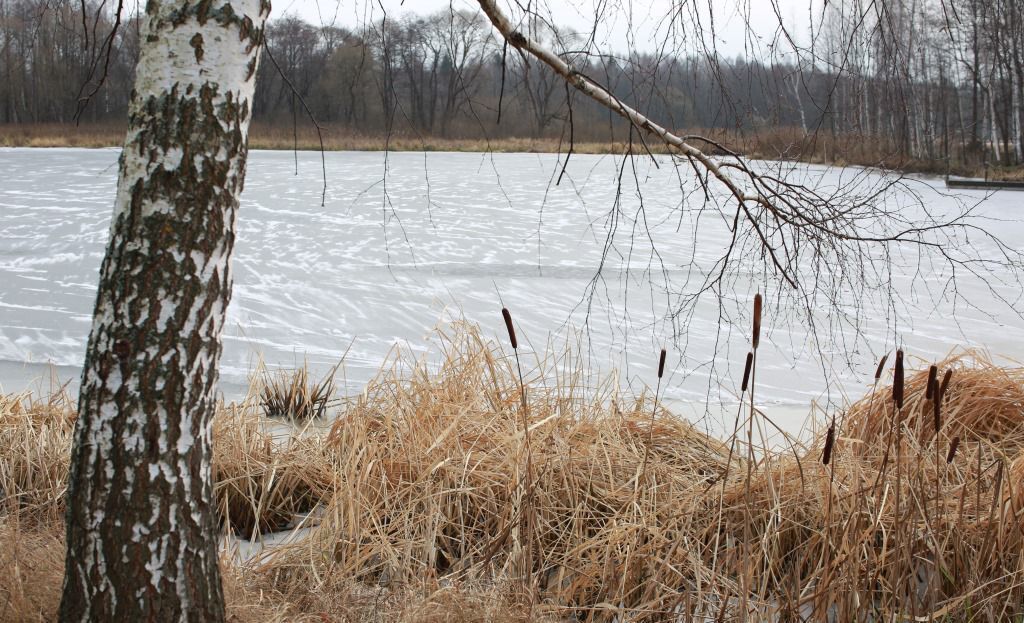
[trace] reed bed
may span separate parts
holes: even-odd
[[[0,396],[0,521],[9,513],[15,513],[35,522],[45,523],[63,518],[63,499],[67,486],[69,455],[76,412],[66,393],[58,392],[44,402],[34,400],[27,394]]]
[[[531,353],[519,345],[515,351],[525,362],[522,376],[516,358],[468,326],[441,335],[442,362],[435,367],[397,358],[360,395],[338,398],[333,419],[300,427],[267,420],[261,404],[267,386],[257,379],[246,401],[220,407],[214,425],[216,496],[227,534],[250,536],[295,525],[299,536],[243,562],[224,556],[226,591],[234,620],[398,621],[693,621],[732,620],[963,621],[1016,620],[1024,614],[1024,370],[998,367],[979,353],[966,351],[930,367],[910,360],[899,409],[883,368],[875,388],[807,442],[770,446],[759,440],[768,424],[749,399],[757,384],[754,352],[734,436],[715,440],[664,410],[653,394],[622,396],[613,378],[595,382],[568,352]],[[62,400],[37,404],[17,395],[0,400],[0,538],[20,545],[0,553],[0,620],[39,620],[55,609],[61,578],[53,570],[63,553],[59,517],[74,412]],[[954,371],[941,392],[945,370]]]
[[[217,505],[225,530],[241,537],[250,537],[287,528],[298,514],[307,513],[332,490],[333,479],[324,452],[323,436],[313,434],[294,434],[290,428],[266,419],[254,400],[249,400],[240,404],[230,404],[220,409],[213,423],[214,457],[212,465]]]
[[[948,442],[957,435],[967,442],[985,441],[998,444],[1010,456],[1023,448],[1018,444],[1024,443],[1024,368],[1001,368],[994,365],[985,353],[978,351],[964,351],[934,365],[940,374],[951,371],[941,408],[941,442]],[[923,441],[931,441],[935,434],[933,399],[928,397],[929,368],[923,362],[921,369],[906,379],[904,408],[902,414],[903,427],[907,433],[913,432]],[[847,429],[868,448],[878,447],[881,438],[891,433],[892,403],[880,394],[875,400],[861,400],[847,411]]]

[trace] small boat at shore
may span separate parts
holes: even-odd
[[[955,178],[951,177],[946,179],[946,188],[966,189],[1001,190],[1024,190],[1024,181],[987,180],[980,178]]]

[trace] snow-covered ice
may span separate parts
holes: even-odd
[[[658,349],[671,338],[671,300],[659,289],[666,278],[677,288],[701,274],[686,267],[692,257],[706,271],[725,248],[726,230],[705,214],[705,223],[677,209],[695,186],[692,173],[660,157],[658,167],[643,157],[625,168],[623,191],[616,205],[616,182],[623,161],[609,156],[573,155],[561,185],[553,185],[560,168],[556,155],[441,153],[327,153],[327,206],[321,207],[320,154],[300,152],[298,176],[290,152],[251,152],[234,256],[235,290],[229,311],[221,369],[222,389],[228,397],[239,395],[258,355],[272,366],[294,367],[304,361],[324,373],[347,352],[340,382],[350,392],[357,391],[396,346],[418,354],[437,352],[429,334],[439,320],[461,316],[482,326],[486,335],[502,339],[501,304],[511,308],[527,350],[565,341],[571,327],[584,328],[593,368],[621,367],[623,384],[653,383]],[[772,289],[748,276],[723,293],[733,324],[719,318],[716,300],[704,300],[693,315],[676,321],[685,338],[670,349],[669,375],[663,386],[668,400],[697,404],[707,396],[728,399],[737,388],[748,341],[746,321],[736,314],[758,289],[767,289],[766,328],[758,369],[758,401],[806,410],[811,400],[841,401],[843,394],[859,395],[871,377],[877,357],[898,339],[910,354],[934,360],[958,345],[980,346],[1009,357],[1024,358],[1020,319],[971,275],[961,274],[957,312],[935,300],[946,274],[927,263],[919,273],[897,265],[897,292],[912,278],[918,286],[916,297],[901,297],[897,322],[882,304],[866,307],[859,328],[867,340],[855,340],[847,329],[815,345],[798,315],[772,313]],[[0,190],[0,385],[12,391],[53,363],[59,378],[74,378],[82,360],[115,190],[118,150],[0,149],[0,163],[6,179]],[[1024,249],[1024,193],[1000,192],[989,197],[975,209],[1012,249]],[[952,210],[955,204],[938,179],[908,182],[930,210]],[[858,177],[871,184],[878,178],[855,170],[810,168],[802,174],[812,182],[833,185]],[[1012,282],[995,285],[998,294],[1017,306],[1021,295]],[[880,297],[884,293],[850,292],[842,307]],[[956,195],[970,206],[986,196],[979,190]],[[632,226],[642,196],[647,228]],[[593,281],[609,241],[601,280]],[[814,310],[825,321],[835,310]]]

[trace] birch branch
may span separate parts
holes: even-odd
[[[732,257],[756,251],[747,243],[753,241],[787,284],[805,298],[816,298],[822,289],[834,306],[847,291],[862,291],[867,287],[891,287],[891,262],[905,251],[919,262],[941,259],[955,276],[958,270],[981,276],[994,295],[993,284],[1002,279],[987,271],[1010,266],[1017,281],[1024,256],[972,219],[972,210],[962,204],[950,214],[930,210],[900,176],[882,175],[876,183],[860,185],[861,176],[823,192],[783,176],[754,171],[740,155],[705,137],[693,137],[724,152],[728,158],[715,158],[628,105],[604,87],[571,66],[568,61],[518,29],[498,5],[498,0],[477,0],[480,7],[507,43],[522,53],[541,61],[581,93],[627,120],[636,129],[660,140],[677,154],[688,159],[706,193],[710,177],[721,183],[738,203],[730,222],[731,241],[700,292],[722,281]],[[897,191],[918,201],[919,214],[904,213],[899,202],[889,202],[890,194]],[[991,245],[991,257],[985,256],[976,240],[979,236]],[[800,275],[811,278],[810,284],[802,284]],[[696,162],[708,173],[700,176]],[[752,231],[740,232],[746,222]]]
[[[480,6],[493,25],[512,46],[542,61],[574,87],[600,104],[625,118],[634,126],[656,137],[685,156],[696,160],[729,189],[730,193],[740,202],[751,201],[766,204],[766,199],[763,195],[746,193],[721,168],[708,154],[624,103],[601,86],[574,69],[557,54],[517,30],[493,0],[478,0]]]
[[[776,208],[764,193],[747,194],[724,170],[722,166],[707,154],[620,100],[606,89],[573,68],[558,55],[516,29],[494,0],[478,0],[480,6],[491,22],[509,44],[515,48],[540,60],[575,88],[600,104],[628,120],[633,126],[658,138],[664,143],[692,161],[696,160],[720,182],[724,185],[739,204],[737,218],[742,214],[750,222],[771,258],[772,262],[789,285],[796,288],[795,278],[780,260],[757,219],[750,211],[747,202],[756,202],[774,213]],[[729,166],[742,170],[750,180],[756,182],[756,174],[740,162]]]

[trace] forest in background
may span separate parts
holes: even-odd
[[[1016,0],[935,0],[876,3],[862,0],[829,3],[810,45],[768,57],[727,59],[710,50],[681,44],[665,46],[660,53],[596,54],[585,38],[537,20],[527,25],[530,34],[560,52],[581,73],[607,87],[613,95],[681,133],[703,135],[749,155],[926,170],[963,172],[1020,167],[1024,161],[1024,4]],[[330,148],[501,146],[592,149],[640,140],[624,121],[566,87],[558,76],[502,46],[486,19],[478,13],[445,10],[431,15],[371,22],[356,30],[315,25],[287,15],[271,23],[257,83],[253,141],[256,146],[316,145],[315,124],[319,124]],[[0,119],[5,134],[29,138],[35,133],[89,132],[116,137],[126,114],[138,49],[138,24],[134,17],[121,22],[112,36],[115,13],[103,5],[64,1],[0,0]]]

